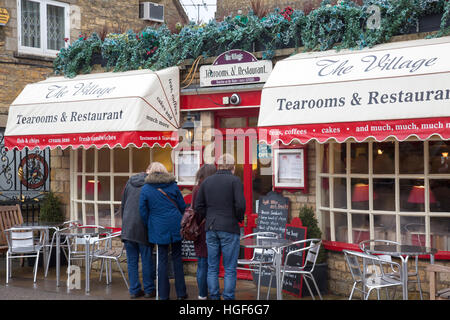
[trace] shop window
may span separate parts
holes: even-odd
[[[347,194],[346,179],[344,178],[334,178],[334,191],[333,189],[334,197],[334,208],[343,208],[343,209],[347,208]]]
[[[424,173],[424,162],[423,143],[414,141],[415,142],[403,142],[399,144],[399,154],[400,162],[401,166],[399,168],[401,174],[419,174]]]
[[[373,143],[373,174],[393,174],[395,169],[395,144],[392,142],[384,142],[380,143]]]
[[[450,179],[430,179],[430,210],[434,212],[450,212]]]
[[[374,197],[373,206],[373,210],[386,211],[395,211],[395,179],[389,178],[373,178],[373,199]]]
[[[66,41],[69,37],[70,28],[69,25],[69,4],[47,0],[20,0],[18,3],[18,19],[19,49],[21,52],[41,55],[56,56],[57,52],[66,45]]]
[[[112,151],[114,159],[114,172],[121,173],[128,172],[130,171],[129,164],[129,148],[125,149],[117,148],[113,150]]]
[[[450,173],[446,165],[450,142],[437,139],[426,141],[413,141],[399,142],[395,141],[377,142],[372,140],[362,143],[355,142],[316,144],[318,178],[316,186],[318,211],[322,216],[323,230],[326,240],[357,243],[368,236],[411,244],[431,246],[444,251],[450,251],[450,199],[449,195],[450,185]],[[350,233],[347,227],[351,227]]]
[[[446,141],[432,141],[429,145],[429,174],[446,174],[450,173],[450,142]]]
[[[346,172],[346,157],[347,159],[346,153],[346,149],[347,145],[345,144],[333,144],[333,153],[334,173],[340,173],[345,174]]]
[[[80,220],[85,224],[98,224],[108,227],[121,227],[120,206],[125,185],[131,175],[145,171],[151,160],[163,163],[169,171],[173,171],[172,167],[171,154],[172,149],[156,147],[152,149],[144,147],[140,149],[131,147],[126,149],[119,148],[111,149],[104,148],[100,149],[93,148],[87,149],[80,149],[71,151],[71,174],[73,178],[71,181],[71,215],[71,219],[76,219]],[[111,171],[111,163],[113,164]]]
[[[367,174],[368,172],[368,144],[366,143],[352,143],[351,146],[351,173],[363,173]]]

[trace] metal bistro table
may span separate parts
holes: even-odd
[[[71,238],[81,238],[85,240],[85,291],[87,294],[90,290],[89,282],[90,264],[90,243],[92,238],[97,237],[101,235],[110,233],[112,231],[109,229],[100,227],[80,226],[61,231],[57,230],[56,243],[56,284],[58,288],[60,284],[60,237],[63,236]]]
[[[276,281],[277,300],[282,300],[281,268],[283,248],[291,244],[292,241],[285,239],[271,239],[245,238],[240,241],[240,245],[245,248],[262,249],[272,249],[274,252],[274,261]]]
[[[438,250],[434,248],[424,247],[423,246],[407,245],[399,244],[401,245],[391,244],[380,244],[371,246],[366,249],[369,253],[374,254],[382,254],[400,258],[402,263],[401,277],[403,284],[403,299],[408,301],[408,269],[407,264],[409,256],[430,255],[430,263],[434,265],[434,256]]]
[[[58,231],[62,224],[63,223],[49,222],[45,222],[41,221],[43,222],[29,222],[23,223],[19,225],[15,225],[12,229],[17,228],[29,228],[34,230],[38,230],[41,232],[45,232],[45,234],[43,254],[44,255],[43,260],[44,270],[47,270],[47,266],[49,262],[49,246],[50,248],[49,239],[50,229],[54,229],[56,233]],[[47,274],[45,274],[46,278]]]

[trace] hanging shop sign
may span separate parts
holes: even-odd
[[[8,12],[7,9],[4,8],[0,8],[0,26],[3,26],[7,24],[9,20],[10,17]]]
[[[272,70],[272,61],[268,60],[259,60],[252,54],[246,51],[240,50],[230,50],[218,56],[215,60],[212,65],[204,66],[200,67],[200,87],[217,86],[230,85],[265,82],[268,78]]]

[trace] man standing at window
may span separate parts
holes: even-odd
[[[218,171],[204,180],[199,189],[195,204],[195,212],[206,218],[205,228],[206,232],[206,239],[208,255],[208,275],[207,277],[208,287],[211,299],[220,299],[219,277],[219,268],[221,253],[223,257],[223,263],[225,271],[224,282],[223,297],[226,301],[235,299],[235,291],[237,275],[237,262],[239,254],[240,242],[240,229],[238,224],[244,219],[245,207],[245,201],[242,182],[239,178],[233,175],[235,167],[234,162],[234,157],[229,154],[224,154],[218,160]]]
[[[156,296],[154,277],[155,271],[152,258],[152,253],[153,245],[148,242],[147,231],[140,216],[139,207],[139,199],[142,187],[145,183],[145,179],[148,174],[149,167],[145,172],[140,173],[131,177],[126,184],[123,194],[121,206],[122,212],[122,229],[121,238],[125,245],[127,260],[130,298],[134,299],[143,296],[146,298],[151,298]],[[144,290],[142,290],[140,281],[138,268],[139,262],[139,256],[141,256],[142,268],[142,273]]]

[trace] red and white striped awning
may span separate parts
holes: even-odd
[[[380,45],[370,49],[334,51],[298,54],[277,63],[262,91],[260,112],[258,122],[260,140],[271,144],[278,141],[288,144],[294,140],[304,143],[314,140],[322,143],[332,139],[342,143],[350,138],[361,141],[371,138],[381,142],[392,136],[400,141],[412,136],[424,140],[435,134],[443,139],[450,139],[450,36],[442,38],[399,42]]]
[[[29,147],[52,148],[60,147],[64,149],[68,147],[76,148],[81,147],[88,148],[92,146],[99,148],[105,146],[112,148],[118,146],[124,148],[130,145],[140,148],[145,145],[152,146],[156,144],[163,146],[169,145],[174,147],[178,144],[179,112],[179,68],[174,67],[158,71],[143,70],[118,73],[102,73],[78,76],[74,78],[55,77],[36,83],[27,85],[10,107],[5,134],[5,145],[8,149]]]

